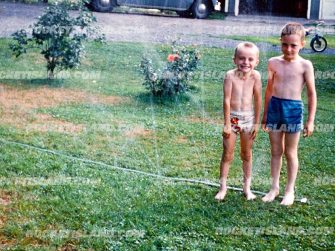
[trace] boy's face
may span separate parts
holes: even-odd
[[[258,54],[257,50],[254,48],[242,47],[237,51],[235,56],[234,58],[234,62],[237,67],[238,70],[244,73],[247,73],[253,70],[258,64],[259,63]]]
[[[292,60],[296,59],[299,53],[300,49],[301,49],[304,47],[305,43],[305,41],[301,41],[301,39],[300,35],[296,34],[292,34],[290,35],[286,35],[282,37],[281,38],[281,45],[282,51],[286,60]]]

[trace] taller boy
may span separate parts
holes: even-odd
[[[298,145],[302,128],[303,118],[303,104],[301,100],[301,94],[305,85],[307,86],[308,106],[308,115],[306,123],[304,127],[304,136],[310,136],[313,132],[317,100],[315,86],[313,65],[310,61],[306,60],[299,56],[299,51],[305,46],[305,29],[300,23],[288,23],[282,28],[281,35],[281,47],[283,55],[271,58],[268,64],[268,82],[265,95],[264,113],[262,121],[263,129],[269,133],[271,148],[271,167],[272,185],[271,190],[261,199],[265,202],[273,201],[279,193],[279,184],[280,172],[282,164],[282,155],[285,155],[287,162],[287,169],[288,179],[283,200],[280,203],[287,206],[294,204],[294,193],[295,183],[298,171]]]

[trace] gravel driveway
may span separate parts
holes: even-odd
[[[229,16],[224,20],[205,20],[182,18],[173,15],[169,16],[110,13],[94,13],[98,20],[98,24],[106,35],[107,39],[111,41],[129,41],[140,42],[163,43],[170,43],[176,40],[183,44],[193,44],[224,48],[234,48],[239,41],[224,38],[224,36],[233,35],[270,36],[278,34],[281,27],[288,21],[297,21],[303,23],[308,23],[306,19],[258,16],[239,16],[237,17]],[[45,4],[34,4],[34,5],[14,3],[4,3],[3,1],[0,5],[0,37],[7,37],[19,29],[26,28],[35,22],[37,17],[42,14]],[[272,50],[279,51],[279,48],[266,43],[257,43],[261,50],[266,51]],[[327,54],[335,54],[335,49],[327,49]],[[306,48],[303,53],[312,53],[310,48]]]

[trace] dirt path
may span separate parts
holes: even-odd
[[[126,41],[160,43],[170,43],[176,40],[183,44],[193,44],[224,48],[234,48],[239,41],[225,38],[223,36],[234,35],[270,36],[277,35],[282,26],[288,21],[297,21],[303,23],[308,23],[308,20],[300,18],[291,18],[260,16],[241,16],[237,17],[229,16],[224,20],[202,20],[183,18],[172,15],[171,16],[110,13],[95,13],[99,24],[109,41]],[[7,37],[19,29],[26,28],[35,22],[37,17],[41,14],[46,5],[42,4],[35,5],[12,3],[0,3],[0,37]],[[256,43],[264,51],[279,51],[279,48],[266,43]],[[327,49],[326,54],[335,54],[335,49]],[[303,53],[312,53],[311,48],[306,48]]]

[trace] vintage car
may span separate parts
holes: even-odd
[[[142,8],[146,8],[164,10],[171,10],[176,11],[179,16],[186,17],[192,17],[201,19],[207,17],[211,12],[216,4],[217,0],[91,0],[90,5],[93,10],[101,12],[105,12],[112,11],[113,7],[118,6],[125,6]]]

